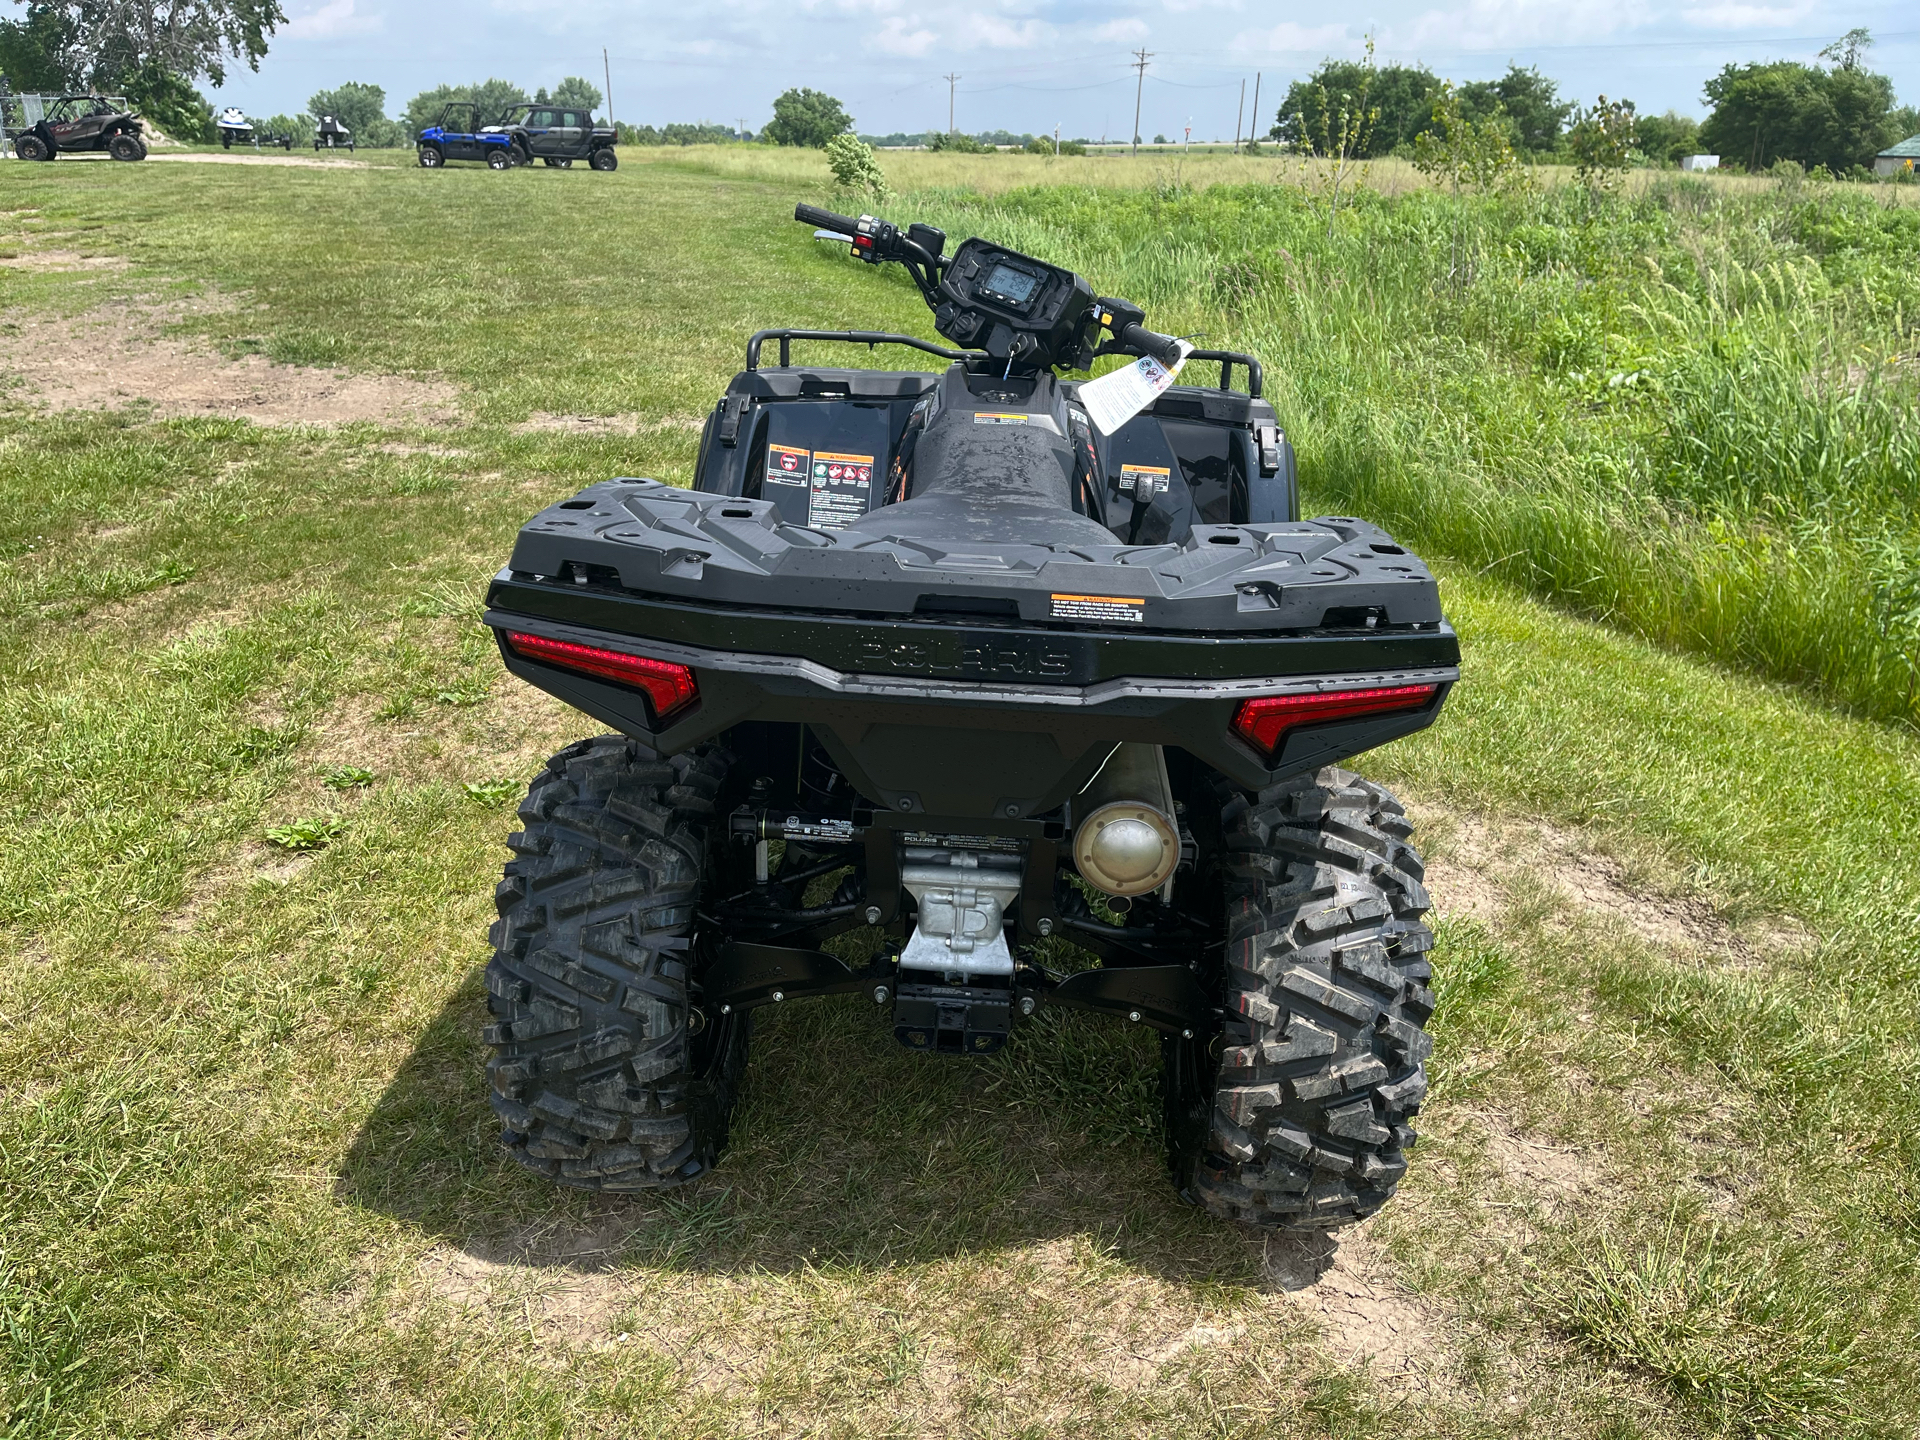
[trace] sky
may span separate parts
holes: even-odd
[[[1357,57],[1371,34],[1380,63],[1417,62],[1458,81],[1497,77],[1514,61],[1554,77],[1566,98],[1629,97],[1643,113],[1706,114],[1700,87],[1725,64],[1775,59],[1814,60],[1820,48],[1856,26],[1874,32],[1871,66],[1891,76],[1903,103],[1920,103],[1920,8],[1904,3],[1825,4],[1818,0],[1681,0],[1674,5],[1632,0],[1371,0],[1374,9],[1335,19],[1336,7],[1292,8],[1260,0],[1056,0],[1016,5],[995,0],[937,6],[905,0],[728,0],[724,5],[596,0],[472,0],[456,6],[419,0],[281,0],[289,15],[257,72],[230,73],[216,100],[261,115],[298,112],[316,90],[352,80],[382,85],[393,116],[421,89],[499,76],[532,91],[577,74],[604,88],[603,48],[610,58],[613,114],[629,123],[697,122],[765,124],[775,95],[806,85],[840,98],[864,134],[947,128],[950,100],[956,127],[1123,140],[1130,134],[1138,80],[1133,51],[1150,53],[1140,98],[1143,136],[1231,138],[1240,104],[1251,132],[1256,74],[1260,112],[1269,126],[1285,88],[1327,56]]]

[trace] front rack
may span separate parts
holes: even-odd
[[[745,369],[752,371],[758,369],[762,345],[769,340],[778,341],[779,368],[791,368],[791,341],[802,340],[865,345],[871,350],[881,344],[905,346],[948,360],[984,360],[990,358],[982,352],[948,348],[911,336],[887,332],[770,329],[756,332],[748,340]],[[1231,391],[1234,366],[1245,367],[1248,377],[1247,394],[1254,399],[1263,398],[1263,366],[1254,356],[1240,352],[1195,349],[1187,359],[1217,362],[1221,366],[1219,390]]]

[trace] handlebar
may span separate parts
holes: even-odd
[[[1149,330],[1137,322],[1125,325],[1115,334],[1115,348],[1122,351],[1150,356],[1171,370],[1180,360],[1179,342],[1173,337]]]
[[[802,203],[795,206],[794,220],[848,236],[854,236],[859,230],[859,221],[827,210]]]

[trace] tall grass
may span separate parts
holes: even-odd
[[[1161,325],[1262,356],[1270,393],[1301,454],[1303,479],[1318,505],[1368,514],[1416,542],[1664,643],[1806,686],[1879,719],[1920,720],[1920,443],[1915,326],[1920,313],[1920,212],[1866,188],[1810,185],[1732,188],[1668,178],[1608,200],[1567,185],[1502,199],[1367,193],[1331,218],[1308,186],[1269,183],[1192,186],[1167,175],[1140,189],[1054,183],[987,195],[971,188],[920,188],[894,207],[960,235],[980,233],[1072,266],[1147,306]]]

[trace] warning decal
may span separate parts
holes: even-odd
[[[973,418],[975,425],[1026,425],[1029,421],[1029,417],[1026,413],[1003,412],[976,412]]]
[[[1140,598],[1092,596],[1055,593],[1051,595],[1050,618],[1064,620],[1080,620],[1110,623],[1145,623],[1145,600]]]
[[[812,455],[807,526],[816,529],[841,529],[868,513],[875,456],[844,454],[821,451]]]
[[[804,449],[770,443],[767,451],[766,478],[770,483],[790,485],[806,485],[808,478],[811,452]]]
[[[1144,503],[1149,501],[1157,494],[1166,494],[1170,484],[1170,468],[1124,464],[1115,485],[1121,493],[1132,496],[1137,502]]]

